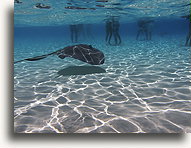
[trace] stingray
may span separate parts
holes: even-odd
[[[79,45],[68,46],[64,48],[48,54],[43,55],[30,58],[28,58],[14,62],[14,64],[17,63],[25,61],[35,61],[40,60],[52,55],[57,55],[59,58],[64,59],[66,57],[74,58],[92,65],[100,65],[104,63],[105,59],[103,52],[97,49],[92,47],[91,45],[83,44],[77,44]]]

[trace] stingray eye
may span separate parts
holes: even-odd
[[[89,48],[93,48],[90,44],[89,47]]]

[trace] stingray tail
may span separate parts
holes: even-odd
[[[17,63],[25,61],[35,61],[43,59],[51,55],[56,54],[56,52],[54,52],[49,54],[48,54],[34,57],[21,60],[14,62],[14,64]]]

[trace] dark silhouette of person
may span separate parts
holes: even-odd
[[[143,20],[139,20],[137,24],[138,24],[138,30],[136,38],[137,41],[140,37],[140,36],[144,36],[146,40],[151,40],[152,36],[152,28],[154,20],[144,19]]]
[[[188,16],[182,16],[182,18],[187,18],[185,19],[189,20],[189,29],[186,39],[185,46],[191,46],[191,15],[186,15]]]
[[[136,38],[137,41],[140,37],[141,34],[141,36],[145,35],[146,36],[145,32],[146,34],[146,29],[144,20],[140,20],[137,22],[138,28],[138,30]]]
[[[34,6],[37,8],[42,9],[50,9],[52,7],[47,5],[46,5],[42,3],[38,3]]]
[[[112,24],[112,30],[114,38],[114,43],[115,41],[114,45],[120,45],[121,43],[121,38],[119,34],[119,30],[120,24],[118,20],[113,19]],[[110,42],[110,44],[111,44],[111,43]]]
[[[112,18],[107,19],[106,24],[106,39],[105,37],[106,42],[110,45],[115,45],[113,46],[120,45],[121,43],[121,38],[119,34],[119,30],[120,24],[118,20],[116,19],[114,18],[116,17],[112,17]],[[112,38],[113,36],[114,43],[112,42]]]
[[[106,26],[105,24],[106,28],[106,36],[105,41],[110,44],[110,42],[112,35],[112,20],[108,19],[106,21]]]

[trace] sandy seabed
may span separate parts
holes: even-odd
[[[190,51],[189,47],[181,47],[179,44],[183,38],[169,38],[150,41],[142,41],[128,40],[120,46],[111,46],[94,42],[93,46],[103,51],[106,58],[105,64],[98,66],[92,66],[70,58],[61,60],[55,56],[49,57],[40,61],[32,62],[24,62],[15,64],[14,71],[14,129],[16,133],[174,133],[191,132],[191,88]],[[33,44],[21,43],[15,45],[15,60],[43,54],[50,51],[43,50],[49,47],[53,47],[49,50],[65,47],[61,43]]]

